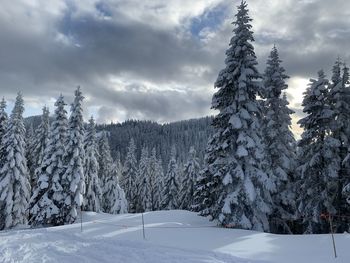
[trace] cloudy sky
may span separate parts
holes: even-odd
[[[43,105],[51,106],[61,92],[70,103],[74,88],[80,84],[85,95],[85,116],[94,115],[98,122],[122,121],[129,118],[148,119],[165,122],[209,115],[214,82],[220,69],[224,67],[224,54],[232,34],[232,22],[239,0],[57,0],[2,0],[0,12],[0,85],[1,94],[8,100],[10,109],[17,90],[23,92],[26,104],[26,116],[40,114]],[[350,2],[345,0],[248,0],[256,40],[255,45],[259,68],[263,70],[267,56],[273,44],[277,45],[286,70],[290,76],[288,93],[291,105],[299,114],[302,95],[310,77],[314,77],[321,67],[328,73],[337,56],[349,60],[350,20]]]

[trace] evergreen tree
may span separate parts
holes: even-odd
[[[336,214],[335,202],[338,189],[338,174],[340,167],[340,161],[339,152],[340,142],[331,136],[330,127],[334,118],[334,112],[331,108],[327,99],[329,82],[325,77],[323,71],[319,71],[317,80],[311,79],[309,87],[304,94],[304,99],[302,105],[307,116],[303,118],[298,122],[304,131],[298,144],[300,151],[299,157],[300,167],[299,167],[301,183],[301,193],[299,196],[299,210],[302,216],[305,227],[305,232],[312,233],[329,232],[328,222],[321,218],[321,214],[328,214],[332,215]]]
[[[163,178],[162,167],[159,163],[159,160],[157,159],[156,150],[157,149],[153,148],[149,160],[149,173],[148,188],[149,192],[148,197],[148,202],[150,205],[149,210],[154,211],[158,209],[159,209],[160,191],[162,190],[161,181]]]
[[[8,116],[5,110],[6,110],[6,102],[4,98],[3,97],[0,103],[0,146],[2,141],[2,140],[6,131],[7,124],[8,118]]]
[[[335,205],[338,212],[344,214],[348,214],[350,210],[349,206],[342,192],[342,191],[349,180],[350,174],[350,162],[345,160],[347,156],[350,145],[349,141],[350,135],[350,89],[348,85],[349,83],[349,70],[344,64],[343,71],[343,76],[341,73],[342,64],[339,58],[338,59],[333,66],[332,75],[332,82],[330,85],[328,98],[330,106],[334,113],[333,120],[333,125],[330,125],[332,137],[339,141],[340,144],[339,149],[339,155],[341,163],[339,164],[340,168],[338,175],[337,200]],[[350,221],[348,218],[341,218],[337,217],[334,220],[338,232],[343,232],[348,230]]]
[[[31,187],[32,185],[33,189],[36,185],[36,182],[40,173],[40,167],[43,161],[44,156],[44,152],[47,147],[49,138],[49,131],[50,127],[49,120],[49,109],[46,107],[44,107],[40,125],[35,130],[30,141],[28,149],[29,153],[28,154],[28,163],[30,159],[31,164],[29,170]]]
[[[159,157],[155,167],[156,167],[156,186],[158,190],[158,202],[156,198],[156,202],[157,201],[155,208],[158,210],[161,210],[162,208],[163,193],[162,192],[164,188],[165,183],[164,181],[165,179],[162,161],[161,157]]]
[[[3,147],[4,135],[5,135],[8,123],[8,116],[5,110],[6,110],[6,102],[4,98],[3,97],[0,103],[0,167],[2,167],[4,163],[6,154],[5,148]]]
[[[0,203],[1,207],[0,214],[0,229],[5,229],[22,224],[26,224],[28,213],[27,209],[30,196],[30,187],[25,156],[25,128],[23,119],[24,105],[23,99],[21,93],[18,93],[13,110],[12,111],[9,122],[2,140],[2,147],[5,153],[3,163],[0,169]]]
[[[37,170],[38,178],[37,183],[30,201],[30,212],[32,225],[61,225],[65,223],[65,218],[62,211],[67,195],[62,186],[62,177],[65,171],[64,155],[66,151],[67,131],[67,113],[65,109],[66,104],[62,95],[61,94],[55,103],[56,109],[50,129],[48,144],[44,151],[43,161]]]
[[[136,147],[133,139],[131,139],[129,145],[128,151],[124,165],[124,170],[123,168],[122,176],[120,179],[120,184],[125,193],[127,201],[128,201],[129,207],[128,211],[132,213],[136,211],[137,207],[136,206],[138,191],[136,183],[137,179],[137,163],[135,155]]]
[[[69,120],[69,132],[65,160],[67,167],[65,173],[62,178],[62,182],[64,189],[68,194],[64,207],[63,212],[65,216],[65,223],[73,223],[76,219],[78,214],[77,213],[78,209],[82,207],[84,191],[85,191],[85,183],[83,166],[84,158],[83,140],[84,136],[83,118],[82,111],[83,113],[82,105],[83,97],[79,86],[75,91],[75,96],[74,101],[71,106],[71,114]]]
[[[117,177],[118,185],[121,177],[122,177],[123,165],[122,165],[120,152],[117,152],[116,155],[115,162],[114,162],[117,169]]]
[[[128,206],[124,191],[121,189],[118,183],[118,173],[120,173],[116,164],[112,164],[112,165],[109,170],[111,170],[105,178],[103,193],[104,206],[103,208],[104,212],[112,214],[118,214],[127,213],[127,208]]]
[[[99,145],[98,150],[99,148],[98,163],[98,168],[99,166],[98,172],[98,176],[101,182],[101,188],[102,190],[104,186],[103,183],[105,179],[109,172],[113,162],[110,151],[110,147],[108,141],[107,133],[106,132],[102,132],[102,133],[99,140]]]
[[[84,200],[84,210],[91,211],[99,212],[101,209],[102,191],[100,185],[100,181],[98,175],[98,169],[99,169],[97,160],[98,156],[98,147],[96,142],[96,138],[95,123],[93,117],[91,117],[86,133],[85,138],[84,148],[85,154],[84,171],[85,185],[86,186]]]
[[[178,169],[176,157],[176,151],[174,145],[172,148],[171,154],[171,158],[168,165],[168,169],[164,179],[164,187],[162,193],[162,200],[161,205],[162,209],[170,210],[179,208],[178,199],[179,186],[178,179],[178,175],[177,173]]]
[[[194,189],[197,178],[198,177],[200,168],[194,147],[191,147],[189,153],[188,161],[185,166],[182,179],[180,194],[180,208],[187,210],[191,209],[194,203],[194,193],[195,189]]]
[[[271,172],[271,178],[276,186],[276,190],[272,196],[274,204],[270,225],[272,232],[292,233],[286,221],[294,219],[296,209],[295,196],[292,185],[295,180],[293,172],[296,167],[296,142],[290,129],[291,123],[291,114],[295,113],[288,108],[288,102],[285,94],[282,95],[283,90],[287,89],[287,85],[284,81],[289,77],[285,74],[285,70],[281,65],[281,61],[276,47],[274,46],[268,59],[264,75],[264,96],[266,100],[264,102],[263,136],[265,144],[265,150]]]
[[[214,134],[208,145],[205,161],[206,165],[199,178],[198,186],[200,190],[196,194],[197,205],[195,209],[199,209],[201,214],[209,214],[213,219],[217,219],[220,224],[226,226],[233,226],[242,228],[269,231],[268,218],[271,212],[271,197],[270,192],[275,188],[265,170],[266,164],[261,132],[261,103],[256,99],[257,95],[262,95],[262,89],[258,82],[260,75],[256,67],[257,63],[253,45],[254,40],[247,8],[246,2],[242,1],[238,7],[238,11],[236,15],[234,34],[227,51],[225,60],[226,68],[221,71],[215,84],[218,91],[213,95],[212,108],[220,112],[213,120]]]
[[[152,204],[150,200],[150,188],[149,190],[150,184],[150,164],[149,153],[147,148],[143,148],[141,152],[141,156],[140,159],[136,186],[138,190],[137,200],[137,207],[136,211],[139,212],[150,211],[151,209]]]
[[[27,168],[29,176],[29,181],[31,186],[31,190],[34,190],[35,186],[35,181],[33,181],[35,177],[34,174],[35,167],[34,166],[34,159],[33,161],[31,157],[32,153],[33,141],[35,139],[34,136],[34,130],[33,125],[31,122],[27,130],[26,128],[25,143],[26,147],[25,151],[25,155],[27,162]]]

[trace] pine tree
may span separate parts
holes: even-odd
[[[102,191],[100,185],[100,181],[98,175],[98,147],[96,141],[96,136],[95,123],[93,117],[91,117],[86,133],[85,137],[84,148],[85,154],[84,169],[85,187],[86,185],[84,200],[84,210],[88,211],[92,211],[99,212],[101,209]]]
[[[150,178],[150,162],[148,148],[143,148],[141,152],[141,156],[140,159],[136,186],[138,190],[137,199],[137,207],[136,211],[139,212],[150,211],[152,205],[150,199],[150,188],[149,190],[150,182],[149,184]]]
[[[110,170],[106,177],[105,177],[103,193],[104,206],[103,207],[104,212],[112,214],[118,214],[127,213],[127,208],[128,206],[124,191],[121,189],[118,183],[118,174],[120,173],[116,164],[116,163],[112,164],[112,165],[109,170]]]
[[[85,191],[85,183],[83,166],[84,160],[83,137],[84,139],[83,115],[82,102],[84,98],[79,87],[75,91],[75,96],[74,101],[71,106],[71,114],[69,120],[69,132],[67,146],[67,151],[65,157],[65,161],[67,168],[62,178],[62,184],[65,190],[68,194],[63,211],[66,223],[72,223],[76,220],[78,209],[82,207],[84,191]]]
[[[49,138],[49,131],[50,127],[49,120],[49,110],[47,107],[43,107],[43,113],[41,118],[41,122],[37,129],[36,128],[31,139],[29,145],[28,161],[30,160],[31,164],[29,170],[31,187],[32,185],[33,189],[40,173],[40,167],[43,161],[44,156],[44,152],[47,147]]]
[[[178,169],[176,157],[176,150],[174,146],[172,148],[170,160],[168,165],[168,169],[164,179],[164,187],[162,193],[162,200],[161,205],[162,209],[170,210],[179,208],[178,192],[179,192],[178,174],[177,173]]]
[[[138,192],[137,194],[137,187],[136,183],[137,179],[137,163],[135,155],[136,147],[133,139],[131,139],[129,145],[128,151],[124,165],[124,170],[123,168],[122,176],[120,179],[120,184],[122,188],[125,192],[126,198],[128,202],[129,206],[128,211],[132,213],[136,211],[136,205]]]
[[[25,151],[25,155],[27,162],[27,167],[29,175],[29,181],[31,186],[31,190],[34,190],[35,186],[35,181],[33,181],[35,177],[34,174],[35,169],[34,164],[34,159],[33,161],[31,157],[32,153],[33,141],[35,139],[34,132],[33,123],[30,123],[30,124],[27,130],[26,128],[25,143],[26,147]]]
[[[6,102],[4,98],[3,97],[0,103],[0,168],[3,165],[6,151],[5,150],[3,146],[4,136],[5,135],[8,123],[8,116],[5,110],[6,110]]]
[[[187,210],[191,209],[194,203],[194,199],[195,185],[199,172],[200,169],[198,161],[194,147],[191,147],[189,153],[188,161],[185,166],[182,179],[180,194],[180,208]]]
[[[271,212],[271,197],[270,193],[274,188],[273,184],[265,170],[266,164],[261,132],[261,104],[257,99],[257,95],[262,95],[262,88],[257,82],[261,77],[256,67],[257,63],[253,45],[254,39],[246,2],[242,1],[238,8],[236,19],[233,23],[235,25],[234,34],[227,51],[225,60],[226,68],[221,71],[215,84],[218,91],[213,95],[212,108],[220,112],[213,120],[214,134],[209,142],[205,159],[206,165],[199,178],[198,186],[200,190],[196,194],[197,207],[202,215],[209,214],[213,219],[217,219],[220,224],[226,226],[233,226],[248,229],[269,231],[268,218]]]
[[[345,161],[350,147],[349,139],[350,137],[350,89],[347,85],[349,84],[349,70],[344,64],[343,71],[343,75],[341,75],[341,68],[342,64],[339,58],[338,58],[333,67],[332,82],[329,89],[328,98],[330,106],[334,113],[333,120],[333,125],[330,126],[332,137],[340,142],[339,151],[339,155],[341,162],[339,165],[340,167],[338,174],[337,200],[335,205],[338,212],[344,214],[348,214],[350,210],[342,191],[349,180],[350,174],[350,161]],[[338,232],[343,232],[349,229],[350,220],[344,217],[345,218],[335,218],[334,220]]]
[[[98,151],[99,149],[98,162],[98,177],[100,181],[100,186],[102,191],[102,195],[101,206],[103,211],[105,212],[104,207],[106,207],[105,202],[106,201],[103,196],[104,194],[105,184],[109,175],[110,171],[113,161],[110,153],[110,149],[108,141],[107,133],[106,132],[102,132],[102,133],[99,140],[99,144]]]
[[[122,165],[120,152],[118,151],[116,154],[115,163],[114,161],[117,171],[117,179],[119,185],[120,179],[122,177],[123,165]]]
[[[62,210],[68,193],[63,189],[62,182],[62,177],[65,171],[64,155],[66,151],[67,131],[67,113],[65,109],[66,104],[62,95],[61,94],[55,103],[55,113],[50,128],[49,138],[47,147],[45,149],[42,163],[37,171],[38,175],[37,185],[34,190],[30,202],[30,212],[32,225],[61,225],[65,223],[65,218]]]
[[[164,174],[163,163],[161,157],[159,157],[157,162],[156,165],[156,186],[158,190],[158,200],[155,207],[156,207],[157,210],[161,210],[162,208],[162,204],[163,194],[162,192],[164,188],[165,182],[164,183],[165,178]]]
[[[24,107],[23,99],[21,93],[18,93],[13,110],[12,111],[9,122],[2,140],[2,146],[5,152],[4,162],[0,170],[0,203],[1,207],[0,214],[0,229],[5,229],[22,224],[26,224],[28,213],[27,209],[30,196],[30,187],[25,156],[25,129],[23,117]]]
[[[327,99],[329,82],[325,77],[323,71],[319,71],[317,80],[311,79],[310,84],[307,90],[304,94],[304,99],[302,105],[307,116],[303,118],[298,122],[304,131],[298,144],[300,151],[299,157],[300,167],[299,167],[301,183],[301,193],[299,196],[299,210],[302,216],[305,227],[305,232],[312,233],[328,232],[328,222],[321,218],[321,214],[327,214],[334,215],[336,212],[335,202],[338,189],[337,188],[338,174],[340,167],[339,148],[340,142],[331,136],[330,129],[334,117],[334,113]]]
[[[287,85],[284,81],[289,77],[285,74],[285,70],[281,65],[281,61],[276,47],[274,46],[268,59],[264,75],[264,96],[266,100],[264,102],[264,117],[262,125],[265,145],[265,152],[268,160],[269,168],[271,171],[271,178],[276,186],[276,190],[272,196],[274,204],[270,224],[272,232],[290,233],[291,231],[287,223],[288,220],[294,220],[296,210],[295,195],[292,186],[295,180],[293,172],[296,167],[296,142],[290,128],[291,124],[291,114],[295,113],[288,108],[288,103],[285,93],[282,95],[283,90],[287,89]]]
[[[154,211],[158,209],[159,209],[160,191],[162,190],[161,181],[163,178],[163,174],[161,170],[162,168],[157,157],[155,148],[153,148],[149,160],[149,176],[148,185],[149,193],[148,198],[150,206],[149,210]]]
[[[6,102],[4,98],[3,97],[0,103],[0,143],[1,143],[6,131],[7,124],[8,120],[8,116],[5,110],[6,110]]]

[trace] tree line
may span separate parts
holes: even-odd
[[[120,187],[118,181],[119,165],[111,157],[108,141],[106,132],[96,136],[94,119],[91,118],[86,129],[84,128],[82,104],[83,98],[80,88],[75,91],[74,101],[71,106],[71,113],[68,120],[66,109],[66,104],[62,95],[57,100],[55,104],[55,112],[50,125],[49,108],[44,107],[40,125],[35,130],[32,136],[27,137],[23,119],[24,105],[21,93],[17,95],[14,107],[9,119],[6,112],[6,102],[3,98],[0,105],[0,218],[0,229],[5,229],[22,225],[42,226],[59,225],[73,223],[76,219],[80,210],[113,213],[127,213],[127,203],[124,192]]]

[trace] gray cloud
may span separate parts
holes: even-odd
[[[64,1],[52,0],[43,2],[36,0],[37,6],[31,6],[6,0],[0,13],[0,89],[3,95],[12,98],[17,90],[22,90],[32,105],[45,104],[48,100],[62,92],[70,100],[75,87],[80,84],[87,98],[86,103],[91,112],[97,114],[99,122],[132,118],[151,119],[163,122],[201,116],[209,113],[211,96],[214,91],[212,87],[218,72],[224,65],[225,51],[232,36],[232,20],[235,9],[230,0],[209,0],[193,3],[188,7],[179,4],[183,0],[171,0],[167,4],[155,2],[116,1],[108,0],[101,2]],[[314,76],[321,67],[329,71],[338,54],[348,60],[347,44],[350,40],[349,19],[350,3],[339,0],[330,3],[324,0],[317,1],[269,0],[265,1],[251,0],[249,4],[254,27],[256,41],[255,46],[259,61],[259,68],[263,70],[266,58],[273,44],[277,44],[287,72],[290,76],[308,78]],[[203,13],[208,18],[208,12],[218,6],[226,11],[218,14],[225,16],[218,25],[203,28],[199,37],[191,33],[191,22],[194,18],[198,24]],[[296,87],[289,92],[292,107],[297,105],[302,88]],[[42,108],[38,106],[38,114]]]

